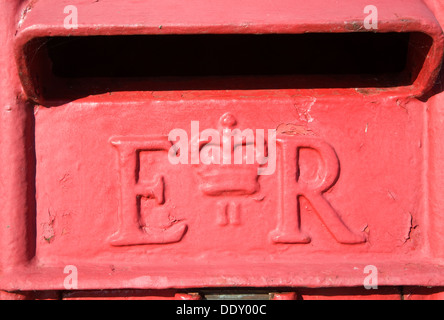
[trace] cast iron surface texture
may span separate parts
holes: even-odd
[[[32,40],[55,36],[85,36],[189,34],[320,33],[363,32],[365,1],[343,1],[339,7],[324,1],[283,1],[273,2],[243,1],[133,1],[131,6],[121,1],[78,2],[79,28],[74,30],[64,29],[64,7],[73,1],[2,1],[1,5],[0,88],[1,121],[0,216],[0,289],[5,290],[64,290],[65,267],[70,264],[78,269],[78,290],[138,288],[149,289],[215,287],[349,287],[363,286],[365,265],[377,266],[379,286],[442,286],[444,282],[442,252],[443,205],[442,194],[443,119],[440,81],[434,86],[441,65],[443,44],[440,22],[444,11],[439,1],[373,1],[379,12],[379,32],[399,32],[420,33],[434,40],[425,55],[417,67],[417,75],[411,85],[385,88],[297,88],[246,90],[133,90],[113,91],[73,98],[63,95],[55,100],[47,99],[39,86],[48,74],[36,72],[41,65],[33,66]],[[166,138],[171,130],[181,127],[192,137],[191,122],[199,121],[198,133],[207,128],[222,128],[227,115],[235,120],[230,123],[241,129],[276,129],[278,134],[276,173],[257,177],[251,169],[235,167],[214,167],[210,173],[202,166],[170,165],[166,155],[172,143]]]

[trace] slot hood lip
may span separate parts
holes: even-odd
[[[346,8],[341,14],[331,15],[315,21],[312,14],[304,19],[300,12],[296,14],[292,23],[288,22],[288,15],[276,22],[276,16],[264,13],[254,18],[250,15],[250,22],[234,17],[229,18],[222,15],[212,23],[205,23],[204,19],[196,19],[195,23],[188,23],[186,17],[178,15],[175,22],[171,22],[173,13],[168,14],[169,18],[163,23],[161,17],[154,18],[150,15],[142,24],[135,18],[132,23],[125,23],[128,17],[124,16],[121,23],[112,24],[116,17],[110,18],[108,24],[104,21],[99,23],[100,18],[106,20],[106,17],[97,17],[94,10],[81,19],[77,29],[65,29],[63,25],[63,4],[68,1],[61,1],[55,6],[62,10],[58,19],[51,20],[48,12],[40,19],[38,15],[45,3],[54,3],[54,0],[40,1],[34,2],[34,7],[30,9],[20,28],[17,32],[15,40],[15,54],[23,89],[28,99],[40,104],[45,100],[40,96],[32,79],[27,63],[24,49],[29,42],[37,38],[63,36],[103,36],[126,35],[156,35],[217,34],[293,34],[316,33],[350,33],[363,32],[386,33],[391,32],[414,33],[423,33],[432,38],[433,42],[422,67],[416,79],[412,85],[399,87],[395,87],[374,91],[395,96],[420,97],[431,90],[441,69],[442,61],[444,54],[444,37],[440,24],[422,1],[408,0],[398,2],[402,7],[406,7],[405,1],[412,4],[412,8],[400,10],[400,14],[392,13],[397,11],[397,6],[391,9],[390,13],[384,12],[380,17],[377,30],[365,30],[364,25],[365,14],[358,12],[354,16],[350,14],[350,8]],[[78,4],[80,13],[93,7],[91,4]],[[380,3],[387,7],[387,1],[375,1],[376,6]],[[195,0],[191,3],[197,6],[202,0]],[[365,8],[364,1],[357,1]],[[322,3],[322,0],[315,0],[316,4]],[[153,2],[147,1],[141,7]],[[278,1],[288,4],[287,0]],[[299,4],[303,1],[293,1]],[[373,88],[366,88],[371,92]],[[112,6],[115,1],[110,1]],[[131,11],[135,10],[131,5]],[[226,23],[221,22],[225,19]]]

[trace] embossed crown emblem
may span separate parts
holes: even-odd
[[[266,156],[266,143],[264,139],[262,148],[257,148],[257,140],[252,130],[247,129],[243,131],[237,128],[237,120],[232,114],[226,113],[220,118],[218,134],[211,135],[209,139],[199,139],[198,144],[200,157],[203,161],[196,169],[200,182],[200,188],[203,193],[215,196],[227,193],[241,195],[249,195],[259,191],[258,174],[258,168],[264,160]]]

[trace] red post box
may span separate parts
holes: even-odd
[[[0,0],[0,66],[3,74],[0,80],[0,195],[0,297],[204,299],[206,294],[214,297],[220,288],[267,292],[274,299],[365,298],[437,298],[444,284],[443,241],[444,212],[442,168],[444,128],[442,73],[444,6],[437,0],[371,1],[343,0],[340,5],[331,1],[203,1],[116,1]]]

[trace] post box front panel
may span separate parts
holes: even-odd
[[[432,88],[440,70],[443,52],[442,29],[423,1],[409,0],[408,5],[376,1],[381,10],[380,29],[376,33],[363,31],[361,2],[349,1],[341,14],[327,8],[325,17],[303,4],[295,12],[295,3],[283,0],[278,10],[256,5],[245,21],[251,3],[239,4],[236,11],[227,2],[214,4],[219,8],[204,16],[194,14],[207,6],[201,1],[194,1],[185,9],[167,2],[138,1],[122,15],[110,11],[126,9],[122,2],[78,4],[84,16],[77,29],[68,31],[63,25],[63,1],[46,0],[24,6],[13,44],[22,89],[15,97],[17,105],[23,107],[17,121],[26,127],[21,140],[26,158],[16,164],[22,184],[8,199],[23,191],[33,200],[12,213],[26,234],[22,239],[3,237],[3,243],[14,243],[3,257],[19,257],[9,264],[16,269],[3,273],[0,283],[5,290],[63,290],[66,266],[75,266],[79,272],[78,289],[152,289],[218,287],[305,287],[362,286],[366,266],[377,266],[380,285],[442,285],[441,239],[439,145],[441,121],[439,87]],[[241,132],[241,140],[223,134],[227,132]],[[371,52],[372,45],[391,49]],[[16,153],[2,155],[8,162]],[[314,1],[318,8],[325,6],[322,1]]]
[[[425,111],[423,105],[413,102],[404,105],[388,100],[382,103],[369,97],[353,97],[339,98],[307,96],[281,98],[272,96],[262,100],[252,98],[204,99],[196,101],[192,99],[151,99],[147,101],[96,103],[75,103],[49,108],[37,106],[35,110],[35,124],[37,212],[37,255],[42,262],[61,258],[90,261],[134,263],[146,266],[161,263],[240,263],[248,265],[254,261],[264,263],[278,262],[295,263],[322,256],[336,260],[348,255],[380,257],[420,258],[426,240],[421,225],[426,216],[424,209],[424,131]],[[174,143],[168,141],[168,134],[174,129],[184,129],[192,144],[192,128],[198,122],[198,132],[219,127],[220,118],[228,113],[235,119],[239,129],[277,129],[275,173],[268,175],[258,175],[256,170],[245,170],[241,165],[171,164],[167,156]],[[321,191],[315,191],[325,173],[336,178]],[[138,181],[148,191],[138,194],[127,180]],[[299,180],[307,185],[307,192],[295,191],[296,176],[299,170]],[[122,160],[123,152],[135,162]],[[126,227],[140,233],[126,234]],[[327,152],[335,153],[337,159],[331,159]],[[287,232],[290,239],[279,241]],[[139,221],[130,221],[132,213]]]

